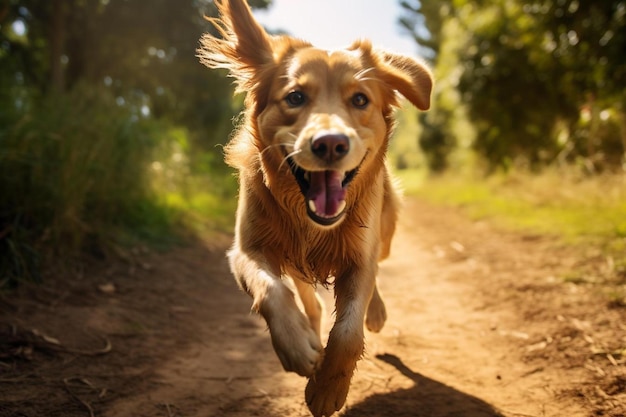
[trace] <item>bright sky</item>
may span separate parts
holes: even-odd
[[[318,47],[325,49],[339,49],[347,47],[356,39],[365,38],[372,40],[374,46],[385,48],[392,51],[412,55],[417,55],[417,44],[406,34],[402,35],[402,30],[397,22],[402,10],[399,4],[399,0],[273,0],[272,5],[268,11],[254,11],[256,18],[266,27],[271,30],[282,29],[291,35],[308,41]]]

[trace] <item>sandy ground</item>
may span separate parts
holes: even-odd
[[[347,417],[379,416],[462,417],[626,416],[626,308],[608,303],[606,295],[595,287],[563,280],[573,269],[602,267],[603,260],[593,248],[569,249],[550,238],[501,232],[485,222],[471,222],[457,210],[436,207],[409,199],[389,258],[381,265],[379,281],[389,318],[381,334],[366,333],[367,351],[356,372],[346,406],[336,415]],[[303,395],[306,379],[282,371],[262,319],[249,313],[250,301],[231,278],[224,254],[229,238],[222,237],[161,253],[135,250],[128,261],[94,265],[67,276],[49,272],[43,286],[26,286],[0,296],[0,416],[166,416],[309,416]],[[324,293],[327,304],[326,331],[332,324],[332,294]]]

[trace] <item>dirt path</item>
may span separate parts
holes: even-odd
[[[485,223],[470,222],[456,210],[438,208],[410,200],[394,243],[392,258],[382,263],[379,280],[390,318],[381,334],[367,334],[367,352],[354,378],[346,407],[338,414],[345,417],[544,416],[626,416],[626,312],[624,308],[609,308],[592,287],[563,283],[562,276],[581,264],[580,254],[549,239],[498,232]],[[262,321],[249,313],[250,302],[231,279],[223,253],[228,238],[178,249],[165,254],[134,253],[130,262],[92,268],[70,282],[54,273],[42,287],[23,288],[0,299],[0,416],[295,416],[309,416],[303,397],[305,379],[282,371]],[[329,308],[326,330],[332,325],[332,296],[325,294]],[[591,252],[584,259],[595,259]]]

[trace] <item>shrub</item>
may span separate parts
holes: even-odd
[[[160,142],[169,140],[163,123],[142,116],[138,109],[116,97],[106,90],[78,86],[67,94],[52,94],[40,100],[16,99],[14,94],[10,99],[0,100],[2,107],[9,110],[2,117],[0,132],[0,284],[23,278],[37,278],[37,253],[44,247],[67,258],[86,250],[96,253],[103,253],[115,229],[132,224],[138,230],[145,230],[151,227],[161,228],[171,220],[157,203],[151,191],[148,167],[152,160],[152,152]]]

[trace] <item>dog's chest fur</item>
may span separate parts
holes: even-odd
[[[323,229],[312,224],[306,217],[301,194],[288,192],[277,195],[267,185],[259,169],[256,177],[255,186],[251,187],[251,193],[247,196],[251,203],[259,205],[259,215],[251,226],[257,230],[255,246],[261,249],[274,270],[311,283],[315,282],[326,283],[334,277],[338,277],[355,266],[378,256],[378,244],[373,237],[378,236],[379,222],[364,208],[378,205],[370,199],[382,198],[382,193],[371,192],[361,195],[358,186],[353,188],[352,202],[343,222],[334,228]],[[285,191],[285,184],[281,184],[275,188]],[[292,178],[287,178],[278,181],[293,182]],[[368,186],[372,187],[376,181],[373,178]]]
[[[330,230],[321,230],[309,224],[306,218],[295,220],[282,210],[276,210],[276,216],[281,218],[279,222],[269,218],[264,226],[268,232],[265,236],[263,246],[266,257],[281,274],[285,274],[309,282],[327,283],[330,278],[342,275],[346,271],[362,261],[368,255],[354,249],[362,246],[353,243],[367,240],[367,225],[350,212],[342,224]]]

